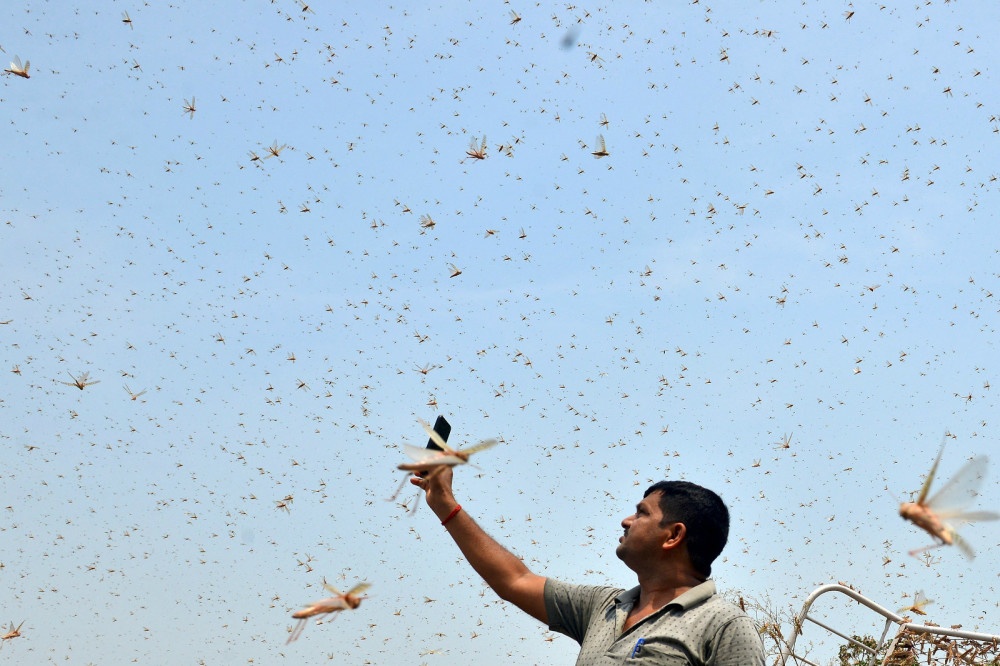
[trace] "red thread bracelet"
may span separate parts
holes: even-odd
[[[441,523],[442,526],[446,525],[455,515],[457,515],[462,508],[459,503]]]

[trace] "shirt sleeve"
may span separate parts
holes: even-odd
[[[581,645],[594,612],[599,610],[621,590],[609,587],[567,584],[547,577],[544,588],[544,599],[550,629],[571,637]]]
[[[719,630],[714,639],[708,666],[764,666],[765,662],[763,644],[753,622],[749,616],[743,615],[728,622]]]

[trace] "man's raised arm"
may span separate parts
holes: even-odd
[[[463,510],[459,509],[452,491],[452,468],[444,468],[427,479],[412,478],[410,482],[426,491],[426,502],[442,522],[472,567],[499,596],[547,625],[548,621],[544,598],[545,577],[533,574],[518,557],[507,550],[491,537]]]

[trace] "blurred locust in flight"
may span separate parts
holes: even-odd
[[[359,583],[344,594],[328,583],[324,580],[323,584],[325,589],[336,596],[314,602],[302,609],[293,613],[292,617],[299,620],[287,640],[286,645],[296,640],[301,634],[304,629],[309,618],[344,610],[355,609],[359,606],[363,598],[359,595],[370,587],[370,583]]]
[[[1000,515],[992,512],[980,511],[967,512],[963,511],[974,499],[981,484],[988,465],[988,457],[978,455],[965,464],[944,486],[928,499],[928,493],[936,473],[944,448],[943,444],[922,487],[916,502],[902,503],[899,510],[900,515],[925,531],[936,539],[937,543],[910,551],[911,556],[944,545],[957,545],[970,559],[974,558],[974,553],[969,545],[958,535],[955,523],[961,524],[971,522],[1000,519]]]
[[[591,153],[597,159],[611,155],[607,150],[605,140],[603,136],[599,134],[596,140],[596,150]]]
[[[286,144],[279,145],[276,139],[271,146],[267,146],[266,149],[268,154],[264,156],[264,159],[268,159],[271,157],[280,157],[280,152],[289,146]]]
[[[69,373],[74,382],[59,382],[69,386],[74,386],[78,388],[82,391],[85,387],[93,385],[100,382],[100,380],[88,381],[89,377],[89,372],[85,372],[80,374],[78,378]]]
[[[386,501],[393,501],[397,498],[411,474],[421,475],[426,480],[432,479],[445,468],[468,463],[469,457],[473,454],[492,447],[498,443],[496,439],[483,440],[473,446],[460,450],[450,448],[442,437],[425,421],[418,419],[421,425],[440,450],[419,447],[403,443],[404,450],[415,462],[398,464],[397,469],[408,472],[393,495]],[[415,513],[419,504],[419,494],[411,512]]]
[[[10,64],[10,68],[4,70],[4,72],[10,74],[22,77],[27,79],[31,77],[28,72],[30,65],[30,61],[25,61],[24,65],[22,66],[19,56],[14,56],[13,60]]]
[[[137,393],[133,392],[127,384],[124,384],[124,388],[129,395],[131,400],[134,401],[140,397],[147,392],[145,389]]]
[[[912,612],[919,615],[924,616],[927,614],[923,609],[923,607],[933,602],[927,598],[923,591],[917,591],[913,597],[913,604],[899,609],[896,613],[903,613]]]
[[[471,139],[470,146],[466,153],[468,157],[481,160],[486,159],[487,155],[487,143],[486,136],[483,134],[481,145],[477,144],[476,136]]]
[[[15,628],[12,621],[9,630],[0,636],[0,648],[2,648],[4,644],[3,641],[10,640],[17,637],[21,636],[20,630],[24,622],[23,621]]]

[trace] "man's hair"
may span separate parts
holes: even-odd
[[[687,548],[692,564],[697,571],[707,577],[711,575],[711,564],[722,551],[727,541],[729,528],[729,512],[723,500],[711,490],[687,481],[664,481],[656,482],[645,491],[644,497],[656,492],[660,492],[659,505],[663,515],[661,526],[674,522],[684,523],[686,530]]]

